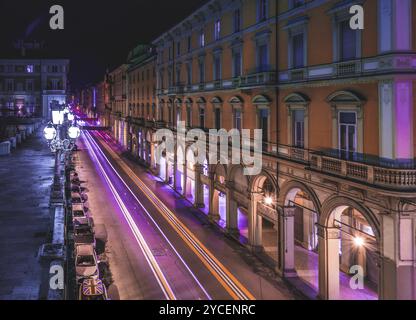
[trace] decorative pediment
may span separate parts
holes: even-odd
[[[289,105],[291,104],[302,105],[306,105],[310,103],[310,101],[309,97],[301,93],[293,93],[289,95],[284,99],[284,102]]]
[[[255,105],[263,105],[270,104],[271,100],[267,96],[263,95],[258,95],[253,98],[252,103]]]
[[[199,97],[196,102],[198,104],[206,104],[206,99],[203,97]]]
[[[229,103],[233,105],[234,104],[243,104],[244,102],[244,101],[241,97],[237,96],[233,96],[229,101]]]
[[[193,100],[190,98],[186,98],[185,100],[185,104],[189,105],[193,104]]]
[[[211,101],[212,104],[222,104],[223,102],[223,100],[219,97],[215,96],[217,97],[214,97]]]
[[[357,104],[361,105],[366,102],[366,99],[364,98],[359,94],[352,91],[337,91],[332,94],[326,99],[328,103],[335,104]]]

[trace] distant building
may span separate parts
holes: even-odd
[[[49,106],[52,101],[57,101],[61,104],[66,102],[67,86],[67,81],[69,69],[69,60],[63,59],[34,59],[23,57],[22,58],[0,59],[0,116],[37,117],[50,118],[50,111]]]

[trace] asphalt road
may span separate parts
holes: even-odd
[[[104,225],[109,238],[104,256],[109,260],[114,290],[120,299],[237,299],[295,299],[295,295],[283,281],[276,277],[274,273],[246,251],[243,247],[226,237],[219,231],[208,224],[201,213],[180,197],[170,188],[159,182],[138,165],[122,157],[114,144],[102,134],[84,132],[79,154],[79,173],[87,182],[90,206],[96,225]]]

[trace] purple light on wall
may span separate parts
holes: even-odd
[[[96,90],[94,87],[93,92],[93,106],[95,109],[96,105]]]
[[[401,0],[395,1],[396,9],[395,7],[396,21],[396,32],[395,36],[396,40],[396,49],[401,50],[410,50],[411,45],[411,32],[410,34],[411,26],[411,0]]]
[[[395,83],[396,99],[396,158],[401,159],[408,159],[413,158],[413,149],[412,128],[413,130],[412,121],[413,116],[412,113],[412,82],[407,80],[402,80]]]

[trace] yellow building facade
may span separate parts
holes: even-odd
[[[120,117],[129,117],[130,149],[159,177],[206,214],[209,220],[272,267],[279,276],[286,277],[308,295],[325,299],[416,299],[416,276],[414,262],[416,258],[415,228],[416,168],[414,163],[416,56],[416,5],[410,0],[339,1],[335,0],[286,1],[266,0],[215,0],[209,2],[155,40],[153,54],[127,71],[127,111]],[[212,129],[262,130],[261,139],[263,149],[261,174],[245,176],[243,164],[199,163],[190,142],[170,153],[166,152],[157,160],[155,150],[160,142],[155,133],[161,128],[171,128],[176,136],[180,120],[188,131],[193,128]],[[364,30],[352,30],[350,8],[355,5],[363,7]],[[155,96],[149,97],[143,87],[155,88]],[[145,72],[142,84],[136,79]],[[147,68],[153,76],[146,77]]]

